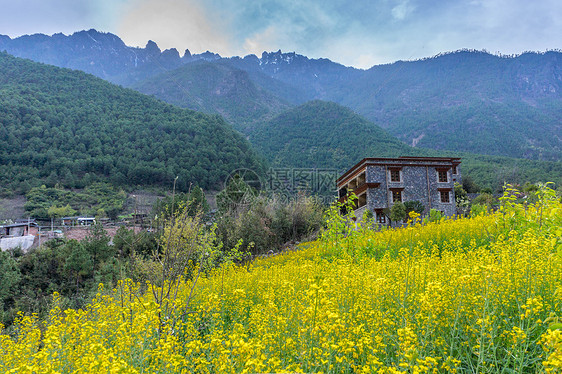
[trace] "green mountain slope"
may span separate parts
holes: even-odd
[[[518,183],[544,181],[553,181],[562,186],[562,162],[553,162],[484,155],[477,155],[465,152],[439,151],[426,148],[414,148],[403,143],[378,126],[358,115],[349,109],[335,103],[320,101],[311,101],[285,112],[257,128],[249,137],[250,142],[276,167],[293,168],[332,168],[343,172],[365,157],[430,156],[443,156],[462,157],[461,171],[465,176],[469,175],[478,185],[496,190],[501,188],[505,182]]]
[[[335,103],[315,100],[304,104],[283,113],[258,128],[250,135],[249,140],[257,149],[263,153],[274,166],[285,167],[332,168],[342,170],[351,166],[361,159],[376,154],[382,156],[395,156],[411,154],[414,150],[398,140],[379,127],[366,120],[349,109]]]
[[[205,70],[200,72],[201,66],[188,67],[191,63],[172,72],[153,77],[148,86],[138,87],[141,91],[153,94],[166,101],[223,115],[248,134],[252,126],[279,112],[282,106],[273,104],[271,98],[297,105],[309,99],[329,100],[348,107],[369,120],[379,124],[390,133],[409,145],[434,149],[543,160],[562,161],[562,53],[550,52],[544,54],[530,53],[515,57],[501,57],[475,51],[460,51],[422,60],[376,66],[366,71],[349,68],[324,60],[311,60],[303,56],[280,52],[255,57],[223,59],[205,63]],[[232,69],[238,73],[237,79],[224,79],[225,69],[233,76]],[[189,86],[188,95],[177,91],[178,82],[184,89]],[[254,94],[256,87],[268,92],[268,96]],[[182,71],[190,72],[185,78],[180,78]],[[213,69],[208,65],[221,65]]]
[[[58,184],[68,187],[82,187],[98,180],[108,180],[117,185],[171,186],[174,179],[178,175],[178,189],[187,190],[192,183],[207,188],[219,188],[230,171],[239,167],[261,170],[262,166],[248,142],[232,129],[222,118],[178,108],[128,89],[121,88],[87,74],[32,62],[0,53],[0,186],[3,191],[21,192],[43,183],[52,186]]]
[[[143,93],[152,95],[169,103],[188,108],[209,113],[220,114],[239,129],[244,130],[256,123],[270,118],[288,108],[287,102],[275,96],[255,82],[269,82],[278,89],[281,84],[262,74],[253,72],[253,80],[249,73],[226,64],[203,61],[197,61],[155,76],[144,81],[132,87]]]

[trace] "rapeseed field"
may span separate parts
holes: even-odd
[[[279,373],[298,372],[323,373],[562,373],[562,205],[551,190],[544,188],[539,192],[539,202],[532,205],[518,204],[509,189],[505,194],[500,211],[475,217],[412,225],[407,228],[378,231],[355,229],[341,217],[331,216],[329,227],[319,240],[300,246],[299,250],[257,260],[244,266],[226,265],[194,280],[183,282],[166,304],[157,303],[150,292],[141,293],[138,285],[126,280],[113,290],[100,290],[98,297],[83,310],[61,310],[56,295],[48,320],[39,322],[35,316],[20,316],[11,334],[0,335],[0,373]]]

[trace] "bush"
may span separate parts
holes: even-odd
[[[454,183],[455,203],[458,214],[467,215],[470,210],[470,202],[467,191],[458,183]]]
[[[279,249],[284,244],[290,241],[300,241],[321,228],[323,222],[322,217],[323,209],[321,204],[313,198],[300,195],[295,199],[284,203],[279,196],[266,197],[262,196],[255,197],[252,202],[243,205],[233,206],[220,216],[217,221],[218,233],[227,248],[231,248],[238,244],[239,239],[243,240],[242,249],[256,255]]]
[[[480,191],[480,188],[474,181],[471,177],[467,175],[468,176],[463,176],[462,181],[462,188],[468,193],[476,193]]]
[[[470,213],[472,217],[474,217],[487,213],[489,209],[488,208],[486,205],[477,204],[473,204],[471,208],[471,212]]]
[[[429,218],[429,222],[436,222],[440,221],[443,217],[443,213],[440,211],[433,209],[431,209],[430,212]]]
[[[405,220],[407,216],[405,204],[401,202],[397,202],[395,203],[394,203],[390,210],[390,219],[393,221],[401,221]]]
[[[20,282],[21,274],[16,262],[9,252],[5,252],[0,250],[0,310],[2,307],[3,301],[14,296],[14,293],[19,282]]]
[[[406,215],[407,217],[411,211],[415,212],[419,214],[423,214],[425,210],[425,206],[419,201],[416,200],[412,201],[408,201],[404,203],[404,206],[406,210]]]
[[[156,234],[150,232],[144,231],[135,234],[133,230],[130,230],[123,226],[117,230],[116,234],[113,239],[115,250],[119,257],[120,258],[126,258],[130,256],[134,253],[142,257],[147,258],[151,256],[153,252],[158,249]]]
[[[486,192],[479,195],[475,198],[472,201],[472,205],[482,205],[487,206],[488,210],[492,209],[493,205],[498,203],[497,202],[497,201],[491,193]]]
[[[193,217],[199,212],[204,213],[208,212],[210,208],[203,191],[200,187],[195,186],[187,193],[178,193],[159,200],[153,205],[151,216],[158,219],[156,220],[161,223],[172,218],[174,214],[174,210],[178,210],[182,207],[188,207],[188,215]]]
[[[88,215],[94,215],[102,208],[110,218],[115,218],[118,212],[122,211],[126,196],[125,191],[117,190],[112,186],[105,183],[96,183],[89,186],[80,192],[58,188],[49,188],[44,185],[40,187],[32,188],[26,195],[27,201],[24,206],[27,214],[33,217],[41,219],[48,219],[52,217],[60,217],[73,215],[77,213]]]

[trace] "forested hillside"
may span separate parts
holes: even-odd
[[[1,193],[13,192],[22,193],[37,185],[72,187],[80,188],[99,180],[108,180],[117,185],[171,186],[174,179],[178,175],[177,187],[186,191],[192,183],[205,188],[219,188],[229,172],[241,166],[259,170],[262,166],[248,142],[232,129],[221,117],[202,114],[170,105],[128,89],[121,88],[87,74],[37,63],[13,57],[5,53],[0,53],[0,173]]]
[[[530,53],[515,57],[500,57],[477,51],[460,51],[423,60],[376,66],[366,71],[345,67],[326,60],[314,60],[292,53],[264,53],[260,59],[254,56],[216,60],[207,63],[243,69],[255,84],[270,92],[270,98],[297,104],[313,99],[329,100],[347,106],[408,144],[417,147],[552,161],[562,161],[562,126],[559,120],[562,116],[562,53],[550,52],[544,54]],[[183,67],[150,79],[150,86],[159,87],[161,91],[152,93],[165,100],[189,107],[187,96],[164,94],[164,89],[174,85],[161,82],[172,76],[179,80]],[[231,101],[227,116],[234,123],[248,123],[247,109],[256,100],[242,94],[237,101]],[[208,78],[204,74],[191,74],[190,86],[198,86]],[[250,83],[246,80],[237,79],[229,89],[243,91]],[[216,105],[208,95],[199,95],[195,89],[191,93],[203,104]],[[247,133],[251,130],[247,126],[239,128]],[[267,101],[260,98],[261,105],[267,107]],[[268,81],[259,80],[263,76],[268,76]],[[258,110],[257,118],[262,119]]]
[[[335,103],[316,100],[309,102],[283,113],[259,127],[251,134],[249,138],[253,145],[266,156],[273,165],[283,167],[302,167],[347,169],[364,157],[381,156],[397,157],[403,155],[411,155],[414,150],[398,140],[379,127],[366,120],[349,109]]]
[[[264,124],[253,132],[249,138],[252,143],[274,166],[302,168],[333,168],[343,172],[365,157],[395,157],[408,155],[417,156],[441,156],[462,157],[462,175],[469,176],[479,187],[500,190],[505,182],[522,184],[528,181],[552,181],[562,185],[562,163],[473,154],[468,152],[438,151],[427,148],[411,147],[395,138],[383,129],[347,108],[332,102],[318,101],[311,101],[295,108],[290,109]]]
[[[154,42],[149,41],[145,48],[128,47],[116,35],[89,30],[67,36],[60,34],[23,36],[18,38],[0,37],[0,50],[6,49],[10,53],[59,66],[80,69],[111,81],[138,89],[180,106],[223,115],[241,131],[249,133],[255,125],[279,113],[287,103],[297,105],[316,99],[331,101],[347,106],[408,144],[419,147],[561,162],[562,148],[562,53],[555,51],[543,53],[525,53],[519,56],[498,56],[478,51],[457,51],[415,61],[401,61],[364,70],[344,66],[326,59],[312,59],[295,53],[265,52],[260,57],[253,55],[225,58],[210,52],[194,56],[186,50],[182,57],[175,49],[161,51]],[[213,69],[199,64],[202,60],[218,66]]]
[[[371,68],[358,79],[349,84],[339,102],[354,109],[409,144],[443,150],[456,150],[475,153],[548,160],[562,160],[562,122],[562,53],[550,52],[543,54],[529,53],[510,58],[494,56],[484,52],[461,51],[419,61],[401,62]]]
[[[225,119],[241,130],[251,128],[253,124],[270,118],[288,108],[288,103],[261,87],[275,85],[276,81],[261,73],[254,73],[255,81],[263,80],[267,82],[255,83],[249,73],[226,64],[216,63],[200,60],[150,78],[132,87],[143,93],[149,94],[170,103],[195,110],[222,115]],[[255,76],[261,74],[260,78]]]

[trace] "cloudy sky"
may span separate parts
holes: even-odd
[[[163,49],[175,47],[182,53],[187,47],[193,54],[209,50],[225,56],[254,54],[281,49],[286,52],[293,51],[315,58],[325,57],[342,64],[365,68],[377,64],[432,56],[439,53],[465,48],[487,50],[493,53],[516,54],[526,51],[539,51],[562,48],[562,0],[355,0],[127,0],[0,0],[0,33],[14,37],[25,34],[41,33],[50,34],[60,32],[67,34],[90,28],[117,34],[130,46],[144,46],[148,40],[153,40]]]

